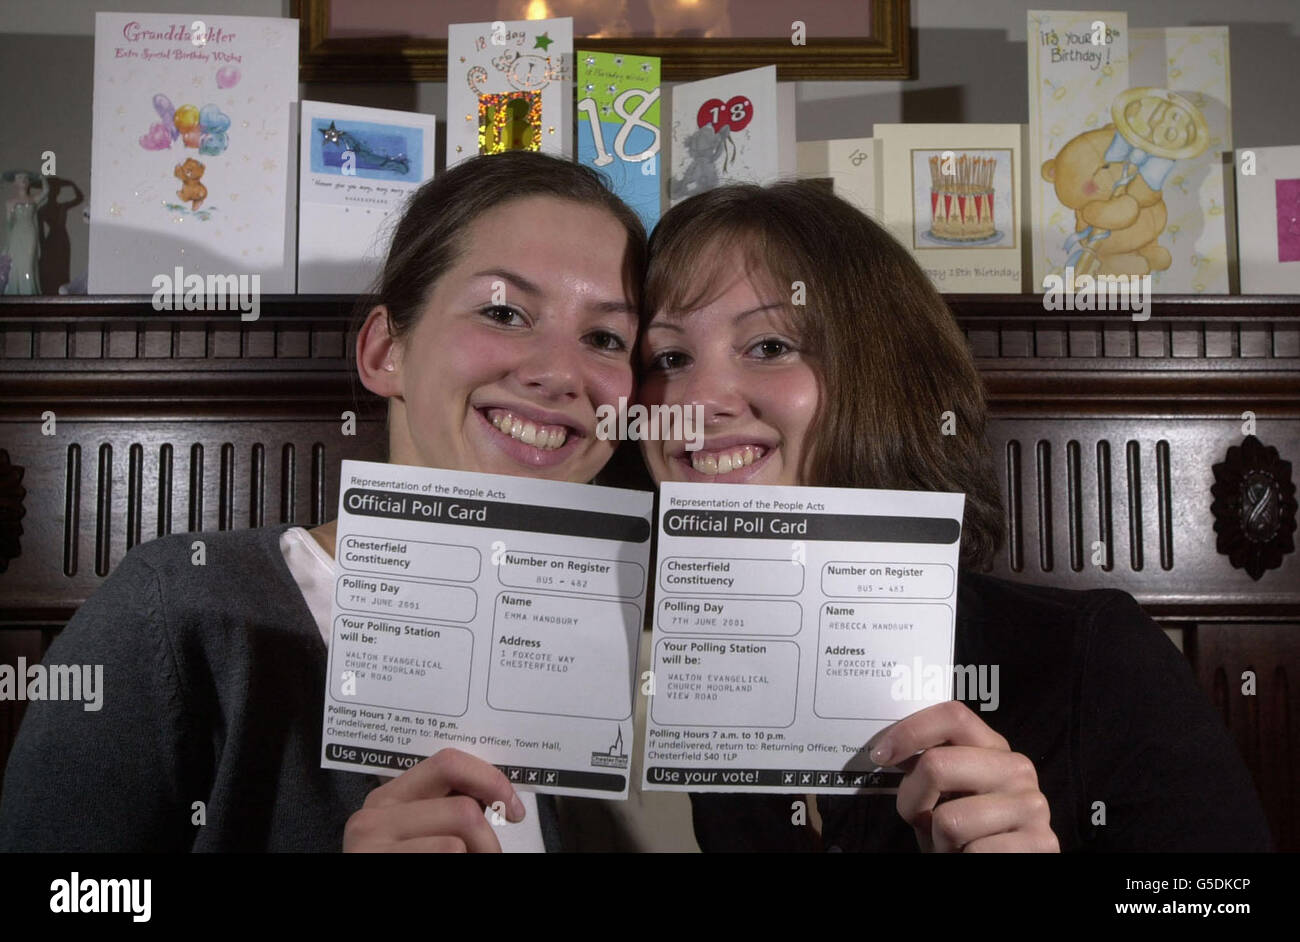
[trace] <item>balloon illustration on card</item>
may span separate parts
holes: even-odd
[[[672,133],[672,171],[668,195],[673,203],[727,183],[760,182],[774,179],[779,173],[775,67],[766,67],[680,85],[673,89],[673,114],[681,116],[674,119]]]
[[[738,95],[723,103],[720,99],[712,98],[702,104],[697,114],[697,125],[702,128],[707,124],[712,126],[715,132],[719,132],[724,127],[729,127],[732,132],[739,132],[748,126],[753,117],[753,106],[751,101],[743,95]]]
[[[206,102],[201,108],[189,102],[176,107],[166,94],[158,93],[152,97],[152,107],[158,118],[138,140],[139,146],[146,151],[170,150],[177,140],[183,149],[196,150],[204,157],[216,157],[225,153],[229,145],[230,117],[215,104]],[[191,156],[171,167],[171,176],[180,181],[175,200],[161,200],[162,207],[180,219],[191,215],[201,221],[210,219],[215,207],[207,203],[208,187],[202,179],[209,168],[204,163]],[[239,71],[230,66],[217,71],[218,87],[230,87],[238,81]]]

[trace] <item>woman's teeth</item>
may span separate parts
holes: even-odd
[[[527,444],[543,450],[555,450],[562,446],[567,438],[568,430],[563,426],[539,426],[503,410],[493,410],[489,414],[489,422],[500,431]]]
[[[691,456],[691,465],[697,472],[710,475],[725,474],[751,464],[765,455],[765,449],[760,446],[746,446],[742,448],[703,455],[698,452]]]

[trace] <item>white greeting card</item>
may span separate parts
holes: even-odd
[[[1116,96],[1128,88],[1128,31],[1126,13],[1110,11],[1029,11],[1027,20],[1029,129],[1029,170],[1032,222],[1032,291],[1042,291],[1045,276],[1062,274],[1074,253],[1076,233],[1088,227],[1079,223],[1078,210],[1108,197],[1091,178],[1106,162],[1106,150],[1115,135],[1110,111]]]
[[[226,276],[255,276],[261,293],[294,291],[293,159],[296,136],[293,118],[298,86],[298,20],[193,14],[96,13],[88,288],[91,293],[152,293],[160,276],[211,279]]]
[[[968,124],[876,124],[873,135],[880,141],[882,176],[892,184],[884,190],[880,218],[895,237],[908,248],[939,290],[949,293],[1019,293],[1022,285],[1021,216],[1021,126]]]
[[[801,179],[828,180],[834,193],[849,202],[875,220],[877,216],[882,185],[879,141],[871,138],[797,142],[797,174]]]
[[[574,60],[572,18],[502,21],[468,24],[451,24],[448,28],[448,104],[446,165],[450,167],[473,156],[515,150],[532,150],[572,158],[573,94]]]
[[[1225,191],[1228,173],[1223,154],[1233,149],[1229,57],[1229,30],[1225,26],[1154,29],[1131,29],[1129,37],[1129,81],[1132,86],[1148,86],[1169,89],[1193,104],[1204,117],[1209,132],[1208,147],[1199,156],[1177,162],[1163,188],[1163,202],[1168,216],[1160,242],[1172,253],[1170,268],[1151,272],[1153,291],[1163,293],[1229,293],[1229,221]]]
[[[730,183],[767,183],[795,170],[795,142],[793,116],[793,85],[777,86],[775,65],[674,86],[671,98],[672,125],[668,195],[673,205],[691,196]]]
[[[353,294],[365,291],[382,266],[390,238],[410,195],[434,174],[436,116],[303,100],[301,104],[299,178],[298,293]]]
[[[1240,262],[1241,292],[1245,294],[1300,294],[1300,146],[1241,148],[1235,155],[1237,213],[1237,238]]]

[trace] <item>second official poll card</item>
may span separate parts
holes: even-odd
[[[874,766],[865,747],[874,733],[923,708],[952,698],[958,560],[965,494],[831,488],[666,483],[661,486],[652,651],[653,685],[648,714],[643,787],[649,790],[829,794],[896,788],[902,772]]]
[[[445,747],[455,747],[495,764],[518,786],[547,794],[627,798],[637,654],[648,574],[652,507],[651,493],[521,477],[481,474],[347,460],[342,465],[330,652],[323,726],[322,768],[396,775]]]

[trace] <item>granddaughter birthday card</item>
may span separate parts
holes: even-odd
[[[91,224],[88,286],[91,293],[151,293],[157,276],[181,268],[187,276],[259,275],[263,293],[294,291],[294,235],[289,209],[295,140],[291,109],[297,98],[298,21],[289,19],[196,14],[97,13],[96,22],[92,146]]]

